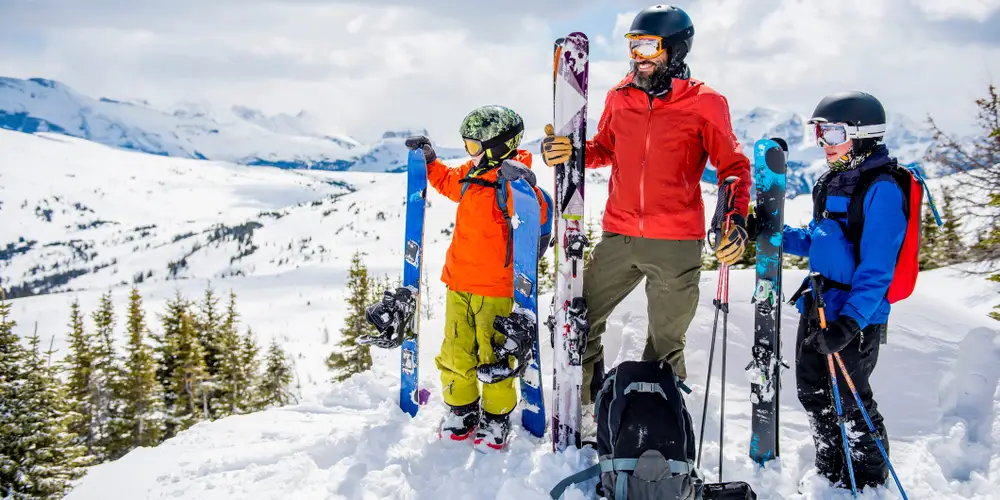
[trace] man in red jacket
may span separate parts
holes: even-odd
[[[694,28],[688,15],[676,7],[656,5],[638,13],[628,34],[632,71],[608,93],[595,137],[586,143],[586,168],[612,167],[609,194],[603,220],[603,235],[584,271],[584,295],[590,332],[584,360],[583,401],[585,414],[593,412],[593,400],[604,379],[602,336],[612,310],[646,277],[649,326],[643,359],[669,361],[680,379],[687,379],[683,353],[687,330],[698,305],[702,246],[707,231],[700,181],[708,159],[716,167],[719,179],[738,176],[735,203],[738,210],[731,230],[720,238],[714,251],[721,262],[732,264],[740,258],[748,241],[744,223],[749,202],[750,164],[733,132],[727,99],[700,81],[690,78],[684,59],[691,47]],[[542,140],[544,162],[551,166],[568,161],[572,147],[567,137],[549,136]]]

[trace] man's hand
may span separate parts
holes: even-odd
[[[743,217],[738,214],[733,214],[730,218],[730,228],[717,243],[715,254],[718,260],[727,265],[733,265],[740,259],[745,251],[748,240],[748,236]]]
[[[554,127],[550,124],[546,124],[545,129],[546,137],[542,139],[541,149],[544,162],[550,167],[567,162],[570,158],[572,151],[572,146],[568,137],[564,136],[554,136]]]

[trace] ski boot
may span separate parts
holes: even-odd
[[[478,400],[470,404],[458,407],[453,407],[449,406],[448,412],[442,421],[439,433],[439,438],[443,439],[447,438],[453,441],[463,441],[469,438],[476,429],[480,419],[479,402]]]
[[[503,450],[506,446],[511,428],[510,419],[510,414],[496,415],[488,413],[484,411],[479,422],[479,426],[474,443],[475,447],[480,451],[487,452],[490,450]]]

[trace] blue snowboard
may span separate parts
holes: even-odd
[[[429,396],[429,390],[419,388],[419,315],[421,301],[420,286],[426,201],[427,173],[425,158],[421,149],[409,151],[407,170],[407,189],[403,278],[402,285],[411,289],[416,297],[417,305],[401,346],[401,365],[400,408],[411,416],[415,416],[420,405],[426,403]]]
[[[532,359],[521,378],[522,426],[536,437],[542,437],[545,432],[546,424],[539,359],[538,323],[537,314],[537,270],[540,227],[540,209],[534,189],[523,179],[518,179],[511,182],[514,212],[512,217],[513,237],[514,295],[514,311],[520,311],[532,319],[535,326],[535,334]]]

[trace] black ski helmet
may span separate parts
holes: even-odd
[[[870,94],[859,91],[844,91],[828,95],[822,99],[815,109],[809,122],[811,124],[821,122],[846,123],[858,127],[882,125],[882,132],[871,137],[860,139],[852,139],[853,149],[857,152],[863,152],[872,148],[880,142],[884,136],[884,127],[886,123],[886,113],[880,101]]]
[[[669,5],[655,5],[640,11],[633,20],[627,35],[649,35],[661,37],[663,46],[668,52],[668,64],[681,65],[693,46],[694,27],[691,19],[686,12],[677,7]]]

